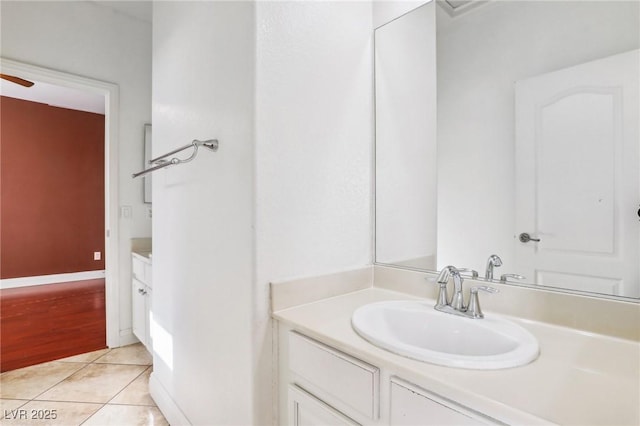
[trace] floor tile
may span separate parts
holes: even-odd
[[[10,399],[0,399],[0,419],[4,418],[5,412],[10,412],[20,407],[28,402],[28,400]],[[13,413],[7,413],[10,415]]]
[[[27,426],[43,425],[52,426],[61,425],[68,426],[81,424],[88,418],[102,407],[102,404],[94,404],[71,402],[37,401],[32,401],[12,413],[14,418],[6,418],[0,422],[2,425],[11,426]]]
[[[155,403],[149,394],[148,387],[149,378],[152,371],[151,366],[145,371],[114,398],[108,402],[111,404],[118,404],[141,405],[155,406]]]
[[[32,399],[82,368],[87,364],[73,363],[62,363],[54,361],[3,373],[0,376],[0,398],[27,399]]]
[[[168,426],[168,423],[157,407],[122,405],[115,405],[107,404],[95,414],[86,421],[82,426],[111,426],[109,425],[120,426],[124,425],[131,426]]]
[[[105,403],[111,399],[128,385],[147,368],[145,366],[135,365],[89,364],[85,368],[70,376],[63,381],[36,398],[37,400],[68,401]],[[71,363],[67,365],[75,365]]]
[[[95,351],[81,354],[57,360],[59,362],[75,362],[90,363],[109,352],[111,349],[103,349]]]
[[[111,350],[106,354],[102,356],[95,361],[97,363],[122,364],[147,365],[152,365],[152,356],[140,342],[136,344],[116,348]]]

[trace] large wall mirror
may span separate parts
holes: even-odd
[[[447,265],[476,270],[484,278],[488,257],[494,254],[502,261],[494,269],[493,279],[520,284],[636,299],[640,298],[640,3],[635,1],[440,1],[428,3],[375,30],[376,186],[376,263],[434,272]]]

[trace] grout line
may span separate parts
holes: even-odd
[[[41,400],[34,400],[29,402],[33,402],[37,403],[44,402],[65,403],[82,404],[104,405],[107,404],[103,402],[87,401],[63,400],[43,399],[39,399]]]
[[[8,411],[17,410],[21,408],[30,402],[32,402],[30,400],[26,400],[17,398],[0,398],[2,400],[16,400],[23,401],[23,403],[11,410]],[[5,413],[6,411],[5,409],[4,411],[0,416],[0,420],[5,420]],[[7,420],[12,420],[10,419],[6,419]]]
[[[140,407],[153,407],[157,408],[157,404],[149,405],[143,404],[139,405],[133,404],[116,403],[110,404],[110,402],[120,394],[136,380],[153,367],[153,364],[142,364],[99,362],[97,361],[115,349],[109,349],[106,353],[91,361],[72,361],[54,360],[49,362],[58,362],[66,364],[84,364],[83,366],[72,372],[54,384],[50,386],[32,398],[3,398],[23,401],[24,403],[15,408],[18,409],[32,402],[49,402],[64,403],[83,404],[100,405],[100,407],[77,426],[82,425],[108,405]],[[74,401],[64,401],[45,399],[38,400],[37,398],[41,396],[50,390],[68,379],[72,376],[89,367],[91,365],[117,365],[146,367],[111,398],[106,402]],[[4,421],[4,416],[1,417]]]
[[[54,387],[60,384],[72,376],[86,368],[91,364],[89,363],[84,363],[86,364],[82,367],[76,370],[51,386],[46,389],[42,392],[38,394],[30,400],[32,401],[36,401],[36,397],[37,398],[50,390]]]
[[[104,405],[115,406],[123,406],[142,407],[153,407],[157,408],[157,405],[153,404],[141,404],[123,403],[108,403]]]
[[[119,391],[111,398],[107,401],[107,405],[108,404],[121,393],[129,386],[141,376],[147,370],[145,369],[133,379],[129,382]]]
[[[85,423],[100,411],[106,406],[106,403],[105,403],[93,413],[77,425],[79,426],[83,425]]]
[[[108,404],[120,394],[129,386],[146,372],[149,368],[150,367],[146,368],[139,374],[133,379],[128,383],[110,399],[105,403]],[[120,404],[123,405],[132,405],[130,404]]]

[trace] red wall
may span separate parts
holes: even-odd
[[[1,96],[0,101],[0,279],[104,269],[104,115],[77,111]],[[92,254],[97,251],[102,252],[102,260],[94,262]]]

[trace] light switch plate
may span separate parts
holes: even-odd
[[[121,217],[126,218],[131,218],[132,216],[132,206],[130,206],[124,205],[126,206],[121,206]]]

